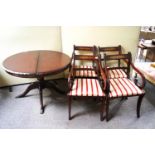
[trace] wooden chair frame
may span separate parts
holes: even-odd
[[[79,56],[75,55],[74,54],[73,61],[73,65],[71,67],[70,72],[68,78],[68,82],[69,92],[72,90],[72,87],[75,79],[83,78],[86,79],[97,79],[99,82],[100,86],[103,92],[101,81],[101,78],[100,80],[101,76],[98,74],[100,74],[99,69],[98,71],[99,66],[99,62],[98,58],[96,56],[92,56],[78,55]],[[94,68],[95,72],[99,75],[97,77],[82,77],[76,76],[75,72],[77,72],[75,71],[80,69],[74,66],[76,60],[86,61],[89,61],[94,63],[94,64],[96,63],[95,67],[96,66],[98,66],[98,67],[96,67]],[[69,95],[69,93],[68,94],[68,109],[69,119],[70,121],[73,117],[71,115],[71,111],[72,97],[87,97],[85,96],[79,96],[73,95]],[[97,98],[101,99],[102,103],[103,101],[104,103],[105,95],[103,96],[88,96],[90,97]],[[87,68],[86,70],[88,71]],[[105,94],[104,91],[103,93]]]
[[[108,117],[109,113],[109,109],[110,99],[112,99],[121,97],[125,97],[140,96],[138,97],[137,106],[137,116],[139,119],[140,115],[140,109],[143,97],[144,97],[145,93],[145,91],[143,89],[145,85],[145,78],[141,72],[136,68],[132,62],[131,53],[129,52],[128,54],[112,55],[106,55],[105,53],[104,58],[105,58],[104,61],[105,64],[104,71],[103,70],[101,67],[101,65],[99,65],[101,69],[100,68],[102,80],[104,84],[104,90],[106,94],[105,103],[102,103],[101,108],[101,120],[105,119],[104,118],[103,116],[104,110],[106,113],[106,118],[107,122],[109,119]],[[128,70],[128,75],[130,70],[130,67],[132,67],[134,71],[135,69],[136,74],[140,74],[139,75],[141,79],[141,84],[136,78],[134,81],[135,85],[141,90],[144,92],[142,94],[138,94],[134,95],[135,94],[130,95],[126,94],[125,96],[114,97],[110,96],[110,80],[108,76],[108,70],[111,69],[107,67],[106,64],[106,62],[109,60],[123,60],[127,65],[126,69]],[[129,78],[129,75],[128,76],[128,77],[123,79],[127,79],[131,81]],[[125,88],[125,85],[124,86]]]

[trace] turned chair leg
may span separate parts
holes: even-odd
[[[138,97],[137,106],[137,118],[141,117],[140,116],[140,111],[142,100],[145,94],[143,94]]]

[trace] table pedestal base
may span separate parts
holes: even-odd
[[[56,86],[56,81],[55,83],[53,82],[45,81],[44,78],[37,78],[38,81],[33,83],[29,85],[23,93],[15,97],[18,98],[25,97],[31,90],[35,89],[39,89],[40,103],[40,114],[43,114],[44,113],[43,98],[43,92],[42,92],[44,88],[53,88],[60,93],[64,94],[65,92],[61,90]]]

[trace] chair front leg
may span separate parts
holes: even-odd
[[[110,98],[106,97],[106,103],[105,101],[106,105],[105,103],[106,107],[106,121],[109,121],[109,116],[108,118],[109,114],[109,99]]]
[[[141,117],[140,116],[140,111],[142,100],[145,94],[143,94],[138,97],[137,106],[137,118]]]
[[[103,115],[105,111],[105,97],[104,97],[100,100],[102,100],[100,112],[100,120],[103,121],[104,119]]]
[[[72,119],[71,116],[71,108],[72,96],[69,96],[68,99],[69,100],[68,103],[68,112],[69,116],[68,119],[71,120]]]

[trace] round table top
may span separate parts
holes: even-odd
[[[12,74],[10,75],[26,78],[32,78],[50,75],[53,75],[59,73],[63,71],[69,66],[70,62],[70,57],[67,55],[63,53],[55,51],[45,50],[38,50],[34,51],[30,51],[18,53],[7,58],[3,61],[3,67],[7,73]]]

